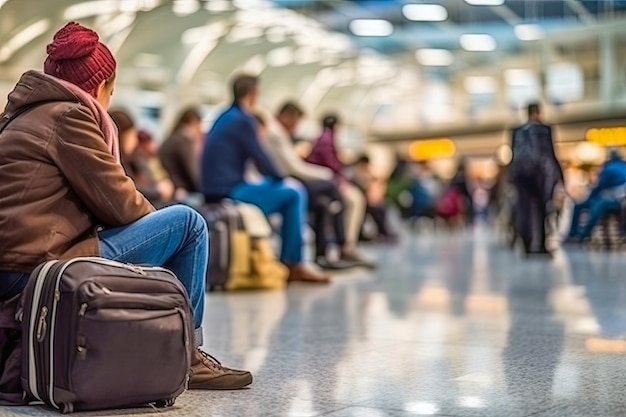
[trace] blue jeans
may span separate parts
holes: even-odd
[[[580,216],[583,210],[588,210],[591,206],[591,199],[587,199],[580,203],[575,204],[573,209],[571,225],[568,237],[578,237],[580,230]]]
[[[575,237],[588,238],[591,234],[593,228],[602,217],[611,212],[620,210],[621,206],[620,201],[613,197],[597,196],[575,205],[572,217],[572,224],[570,230],[569,237]],[[579,228],[579,220],[581,211],[587,209],[589,210],[589,216],[587,222],[584,226]]]
[[[103,230],[99,234],[101,257],[122,262],[138,264],[147,264],[166,267],[175,273],[187,291],[193,311],[197,345],[201,345],[201,326],[204,310],[205,290],[209,251],[208,247],[209,237],[206,221],[198,212],[184,205],[173,205],[149,214],[126,226]]]
[[[292,265],[302,262],[304,212],[305,214],[307,205],[307,194],[301,185],[287,184],[277,181],[267,180],[260,183],[242,183],[236,186],[229,195],[232,199],[258,206],[265,215],[269,215],[277,213],[281,215],[282,219],[281,233],[282,243],[280,259],[283,263]]]

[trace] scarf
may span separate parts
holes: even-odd
[[[102,132],[104,141],[113,157],[119,162],[121,161],[120,157],[119,142],[119,134],[117,126],[104,108],[89,94],[74,84],[50,75],[44,73],[44,76],[49,77],[56,82],[62,85],[69,90],[78,98],[79,102],[89,109],[97,123],[100,130]]]

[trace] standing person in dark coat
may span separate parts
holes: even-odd
[[[541,111],[539,104],[529,104],[528,109],[528,123],[514,129],[512,135],[512,145],[513,157],[511,165],[511,178],[517,192],[517,202],[515,211],[516,229],[523,241],[526,254],[548,254],[545,244],[545,219],[551,202],[555,187],[563,181],[563,173],[555,154],[551,127],[542,122]]]

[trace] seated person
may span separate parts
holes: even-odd
[[[345,235],[344,208],[343,198],[337,186],[333,180],[334,174],[329,168],[308,163],[302,160],[296,152],[292,137],[304,113],[296,103],[288,102],[281,106],[277,116],[268,122],[268,131],[266,145],[277,166],[285,173],[301,182],[308,192],[309,198],[308,208],[312,219],[312,227],[315,234],[315,262],[324,269],[341,269],[356,265],[363,261],[355,251],[355,247],[347,243]],[[332,222],[333,230],[335,239],[340,248],[340,260],[336,262],[327,259],[327,250],[326,225],[329,218]]]
[[[110,50],[99,40],[97,33],[72,21],[60,29],[47,47],[48,55],[42,72],[32,70],[25,72],[11,93],[4,114],[9,115],[28,109],[12,121],[0,135],[2,146],[0,153],[0,252],[0,302],[22,292],[30,273],[42,262],[54,259],[69,259],[80,256],[97,256],[122,262],[165,266],[175,272],[188,292],[193,311],[196,349],[192,362],[189,385],[190,389],[206,389],[241,388],[253,382],[250,373],[224,367],[201,350],[206,274],[208,258],[208,232],[204,219],[190,208],[178,205],[156,211],[125,173],[120,161],[118,130],[107,112],[115,84],[116,62]]]
[[[148,160],[140,155],[137,151],[139,140],[139,136],[132,119],[126,111],[122,110],[115,110],[110,112],[111,117],[118,127],[119,131],[121,162],[128,176],[134,180],[136,188],[156,207],[162,207],[172,202],[174,193],[174,187],[172,183],[169,179],[163,179],[157,182],[150,168]]]
[[[153,135],[148,131],[143,129],[138,131],[137,135],[138,139],[138,145],[136,150],[134,153],[135,157],[145,162],[153,178],[158,182],[163,180],[167,180],[171,181],[167,172],[163,167],[159,158],[158,153],[159,147]]]
[[[377,238],[386,241],[393,241],[397,238],[395,234],[390,231],[387,221],[387,207],[384,200],[385,188],[384,182],[373,175],[371,169],[370,158],[366,155],[362,155],[357,161],[353,168],[351,178],[353,183],[363,192],[366,197],[367,204],[366,209],[366,214],[369,214],[376,225],[378,234]]]
[[[303,262],[303,235],[302,231],[304,202],[302,194],[283,182],[284,177],[264,150],[257,136],[257,124],[252,114],[258,95],[258,78],[241,74],[232,83],[234,103],[217,118],[213,126],[206,136],[202,155],[201,174],[201,188],[207,202],[217,201],[222,198],[229,198],[258,206],[267,216],[277,212],[282,218],[281,236],[282,244],[280,258],[290,269],[289,280],[322,283],[329,283],[329,277],[305,266]],[[246,182],[244,176],[249,161],[253,162],[264,177],[262,181],[255,183]]]
[[[201,142],[203,137],[202,124],[202,118],[200,112],[194,108],[188,108],[181,113],[170,135],[163,143],[159,149],[158,154],[162,165],[168,174],[176,189],[175,196],[176,200],[182,202],[188,202],[189,197],[193,201],[193,195],[200,193],[199,180],[199,162]]]
[[[605,162],[599,172],[596,184],[585,201],[575,205],[573,212],[570,230],[567,241],[570,242],[577,242],[589,238],[594,227],[601,218],[612,211],[619,211],[621,208],[621,203],[626,193],[626,161],[623,160],[617,150],[611,150],[609,160]],[[580,215],[583,210],[589,210],[589,216],[585,225],[581,227],[580,222]]]
[[[365,214],[366,204],[365,198],[360,190],[348,180],[344,173],[344,166],[338,156],[335,141],[336,133],[339,127],[339,118],[335,115],[328,115],[322,119],[323,133],[315,142],[309,155],[305,160],[309,163],[329,168],[333,173],[343,200],[345,209],[346,233],[346,242],[344,251],[341,258],[350,261],[354,261],[371,268],[375,267],[374,263],[366,261],[356,252],[356,248]]]

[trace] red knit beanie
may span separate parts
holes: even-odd
[[[72,83],[76,85],[87,92],[91,92],[103,81],[107,80],[114,74],[116,67],[116,61],[111,52],[103,43],[99,42],[99,37],[96,32],[75,22],[69,22],[54,35],[52,43],[47,45],[48,56],[44,64],[44,72]]]

